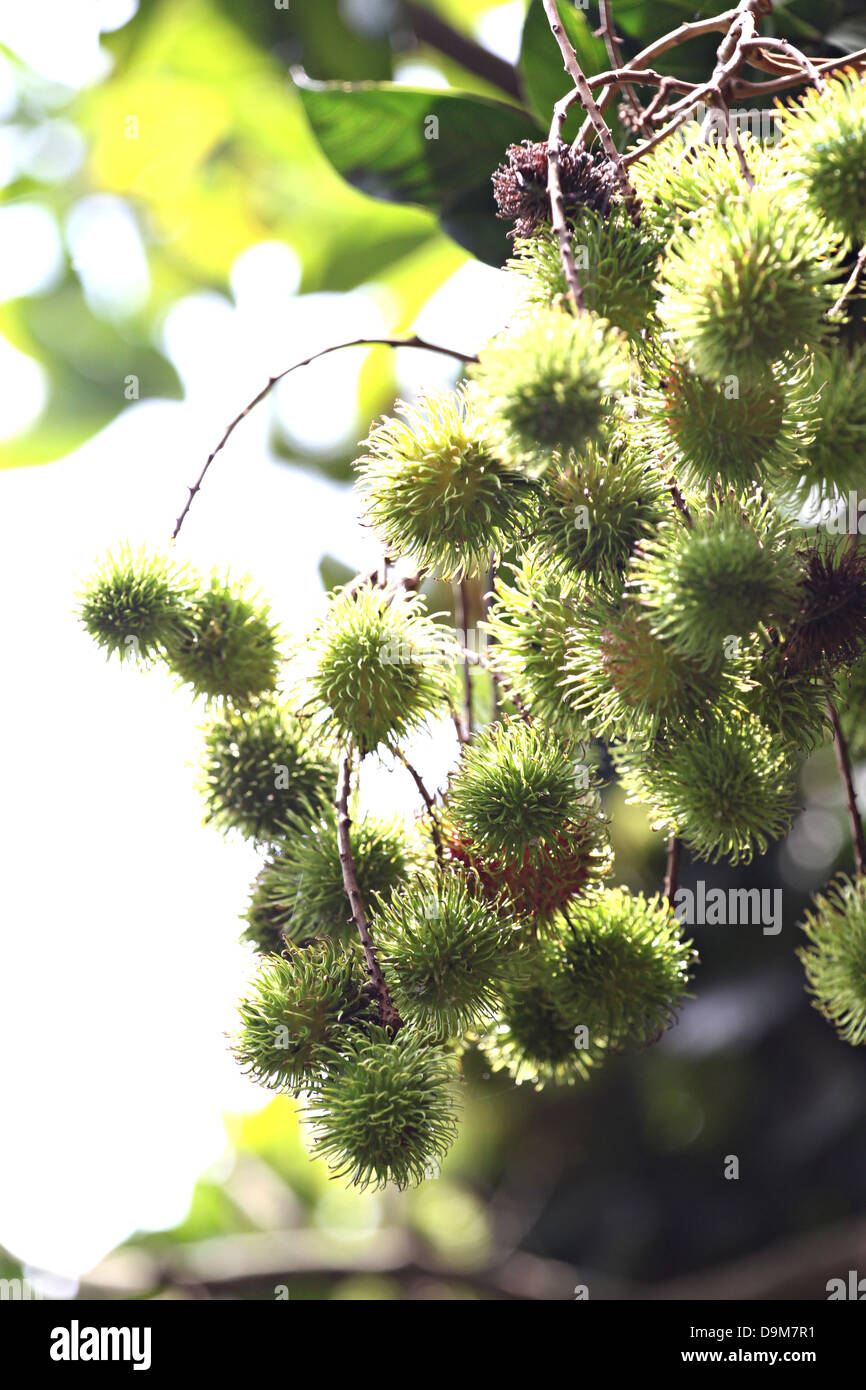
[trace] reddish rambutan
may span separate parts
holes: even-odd
[[[787,633],[786,660],[790,669],[815,671],[851,664],[866,647],[866,548],[849,544],[847,538],[816,545],[806,553],[797,615]]]
[[[567,834],[556,834],[551,844],[526,848],[523,852],[509,857],[485,857],[469,838],[454,830],[446,838],[444,847],[449,858],[473,872],[483,895],[489,902],[506,901],[518,916],[535,926],[548,919],[584,890],[609,872],[611,856],[594,822],[590,820],[585,826],[575,827]]]
[[[543,141],[526,141],[507,147],[505,163],[499,166],[492,177],[498,218],[515,222],[514,235],[524,237],[532,235],[539,225],[549,221],[550,215],[547,187],[548,173],[547,143]],[[610,209],[614,184],[612,165],[606,156],[583,152],[573,152],[569,145],[561,142],[559,156],[561,185],[567,213],[586,207],[606,217]]]

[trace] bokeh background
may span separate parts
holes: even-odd
[[[750,871],[684,865],[683,884],[783,889],[784,928],[772,936],[757,926],[697,927],[698,989],[673,1032],[639,1055],[612,1060],[590,1085],[538,1093],[489,1074],[481,1057],[468,1057],[463,1132],[439,1179],[406,1194],[346,1192],[309,1158],[294,1103],[251,1087],[228,1052],[234,1007],[254,963],[236,938],[257,860],[251,846],[205,828],[194,784],[203,711],[165,677],[105,665],[75,620],[75,591],[107,550],[125,540],[165,548],[189,486],[225,425],[273,372],[333,341],[412,330],[471,352],[508,319],[514,299],[498,265],[508,248],[475,167],[487,157],[470,112],[442,127],[438,183],[415,203],[402,200],[399,170],[346,183],[321,152],[300,78],[393,81],[434,109],[448,87],[506,104],[502,128],[526,133],[567,85],[537,3],[378,0],[47,0],[38,7],[0,0],[0,555],[2,639],[0,790],[0,1277],[23,1277],[44,1297],[568,1299],[583,1285],[591,1298],[824,1298],[827,1279],[866,1269],[866,1056],[838,1041],[804,994],[796,923],[810,892],[852,861],[842,795],[829,749],[803,768],[803,810],[787,840]],[[402,397],[455,379],[453,363],[425,352],[354,349],[290,377],[238,430],[210,474],[176,544],[180,558],[254,576],[289,632],[302,631],[321,607],[326,587],[376,563],[376,546],[357,521],[349,465],[371,419]],[[830,56],[866,45],[861,2],[779,5],[772,23],[812,53]],[[663,875],[663,848],[641,812],[610,788],[617,880],[655,892]],[[679,22],[725,6],[619,0],[614,8],[630,53]],[[364,788],[373,804],[413,806],[404,773],[382,765]],[[570,15],[588,69],[607,67],[593,6]],[[445,730],[416,759],[434,780],[443,777],[455,748]],[[715,51],[712,37],[677,56],[681,71],[706,72]]]

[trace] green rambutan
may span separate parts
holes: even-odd
[[[654,634],[683,655],[706,667],[716,667],[728,638],[743,636],[772,621],[778,626],[793,610],[799,573],[791,529],[773,508],[759,497],[743,498],[728,494],[712,500],[710,507],[687,521],[678,517],[662,524],[651,538],[640,542],[630,568],[628,587],[649,617]]]
[[[165,557],[147,555],[143,549],[135,552],[125,545],[116,556],[109,554],[96,574],[91,577],[80,596],[79,618],[90,635],[109,657],[116,654],[122,660],[130,658],[146,662],[164,656],[167,647],[182,636],[188,617],[188,603],[192,590],[191,582],[185,574],[175,569]]]
[[[530,712],[547,726],[565,733],[578,731],[574,716],[563,700],[561,685],[563,665],[569,630],[577,620],[581,589],[573,577],[553,572],[546,558],[536,548],[513,567],[514,585],[508,585],[501,572],[496,576],[493,599],[485,627],[494,640],[489,649],[489,661]]]
[[[318,1084],[359,1031],[372,1031],[378,1013],[368,990],[359,947],[324,940],[314,943],[304,950],[288,945],[283,955],[271,955],[262,960],[249,992],[239,1005],[241,1027],[233,1042],[234,1055],[253,1080],[266,1087],[297,1092]]]
[[[720,483],[742,489],[780,475],[796,478],[804,467],[816,430],[816,399],[807,363],[777,363],[762,377],[748,384],[732,379],[723,383],[698,376],[687,364],[669,361],[660,372],[660,379],[643,393],[640,415],[634,426],[638,439],[688,488]]]
[[[579,455],[573,453],[545,475],[536,531],[539,547],[552,568],[585,576],[587,582],[615,595],[621,591],[624,573],[635,544],[650,535],[670,509],[670,501],[663,479],[647,457],[642,458],[627,447],[621,439],[606,444],[587,444]]]
[[[506,991],[501,1016],[480,1038],[482,1048],[493,1069],[504,1069],[518,1085],[527,1082],[539,1089],[548,1084],[573,1084],[579,1080],[586,1080],[604,1058],[607,1040],[591,1033],[584,1022],[570,1016],[567,1005],[563,1010],[560,983],[561,959],[554,942],[546,940],[534,944],[523,964],[519,979]]]
[[[377,912],[371,927],[383,967],[391,983],[391,995],[401,1016],[442,1041],[460,1034],[491,1017],[498,1003],[501,989],[512,969],[510,949],[517,925],[499,905],[494,908],[472,889],[471,879],[452,871],[410,881],[393,893]]]
[[[470,371],[479,391],[480,407],[492,440],[506,461],[537,475],[549,466],[555,454],[580,449],[598,434],[612,402],[628,386],[630,371],[624,344],[617,333],[603,320],[589,313],[574,315],[564,308],[547,308],[516,324],[487,344]]]
[[[823,498],[832,502],[840,493],[847,504],[849,491],[863,490],[866,477],[866,343],[851,347],[839,340],[816,356],[813,386],[820,394],[814,438],[803,455],[797,454],[780,474],[780,481],[792,487],[798,484],[801,496],[805,496],[816,487]],[[828,530],[833,523],[827,515]]]
[[[704,214],[707,208],[741,200],[743,193],[742,169],[732,140],[707,142],[700,139],[700,124],[690,120],[645,156],[629,166],[629,174],[648,217],[671,231],[675,225],[689,225]],[[739,139],[757,188],[772,190],[779,187],[784,176],[776,151],[770,144],[762,145],[747,128],[739,131]]]
[[[580,623],[569,631],[562,690],[566,701],[598,738],[635,736],[652,737],[660,731],[705,716],[715,703],[729,673],[726,669],[712,670],[684,656],[653,632],[651,620],[632,599],[620,605],[599,598],[583,610]]]
[[[207,584],[200,587],[190,599],[184,630],[167,644],[170,669],[197,694],[210,700],[223,698],[241,704],[275,690],[281,658],[278,632],[271,620],[268,606],[247,592],[248,580],[231,583],[214,572]]]
[[[829,280],[835,275],[839,259],[816,217],[807,208],[766,191],[755,190],[745,201],[730,201],[704,215],[691,230],[683,229],[673,238],[664,265],[660,318],[679,340],[701,377],[731,381],[737,377],[741,387],[766,377],[772,364],[790,352],[815,347],[825,330],[823,318],[833,299]]]
[[[537,726],[506,722],[492,725],[476,735],[464,751],[462,761],[451,783],[448,802],[449,814],[460,836],[466,837],[486,856],[522,856],[526,849],[555,848],[561,835],[567,837],[571,829],[584,826],[589,816],[596,814],[588,772],[570,743]]]
[[[488,571],[492,550],[497,563],[504,545],[514,540],[527,517],[534,491],[531,481],[502,462],[490,446],[466,388],[425,397],[418,405],[397,404],[395,417],[386,417],[368,435],[365,453],[357,463],[366,517],[395,556],[409,556],[416,565],[447,579]]]
[[[853,1045],[866,1044],[866,880],[841,876],[831,884],[826,892],[815,896],[814,911],[806,914],[803,928],[811,944],[799,950],[798,954],[805,967],[810,992],[815,996],[814,1005],[836,1028],[841,1039]]]
[[[312,748],[309,734],[292,714],[273,703],[262,703],[242,710],[225,709],[206,729],[200,789],[208,807],[206,819],[224,830],[236,829],[246,836],[259,840],[277,839],[293,814],[315,815],[332,797],[337,775],[335,763]]]
[[[281,842],[258,875],[248,910],[244,938],[266,953],[280,948],[282,936],[295,944],[319,936],[352,941],[356,935],[344,886],[338,846],[336,812],[330,805],[313,823],[297,817],[284,829]],[[367,816],[353,819],[348,833],[362,901],[369,906],[398,887],[409,875],[420,870],[425,860],[420,847],[400,820],[385,821]]]
[[[652,810],[654,827],[678,836],[695,857],[713,862],[726,857],[731,863],[750,862],[756,851],[761,854],[788,830],[799,803],[797,772],[788,746],[773,737],[755,716],[707,717],[703,723],[652,745],[626,744],[614,750],[614,760],[629,800],[642,802]]]
[[[866,83],[860,73],[850,69],[825,80],[822,92],[810,88],[796,105],[780,108],[783,137],[779,152],[794,180],[801,185],[803,197],[833,229],[854,244],[866,241]]]
[[[695,956],[670,906],[658,897],[650,899],[621,887],[598,890],[581,898],[568,909],[565,928],[555,944],[557,992],[560,1010],[574,1025],[583,1024],[591,1034],[605,1037],[610,1047],[648,1044],[676,1020],[676,1011],[684,997]]]
[[[328,726],[338,740],[353,743],[363,755],[383,743],[396,741],[444,708],[453,684],[453,643],[449,629],[429,619],[423,599],[416,593],[393,593],[368,585],[352,591],[337,591],[312,638],[314,662],[310,680],[316,703],[327,712]]]
[[[653,319],[657,297],[657,267],[664,241],[643,222],[636,224],[624,207],[618,206],[605,216],[589,210],[576,213],[571,220],[573,250],[586,307],[635,340],[649,327]],[[557,240],[548,230],[515,242],[515,254],[506,267],[523,278],[527,303],[537,308],[549,307],[568,293]]]
[[[357,1187],[382,1187],[390,1181],[401,1190],[435,1173],[456,1137],[455,1071],[453,1061],[440,1049],[409,1028],[402,1029],[393,1041],[383,1029],[373,1030],[369,1037],[358,1037],[348,1045],[342,1060],[317,1092],[308,1113],[315,1129],[315,1154],[326,1159],[335,1177],[344,1177]]]

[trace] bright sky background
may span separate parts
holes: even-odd
[[[0,1242],[31,1266],[67,1276],[85,1271],[136,1228],[164,1228],[184,1218],[196,1177],[226,1151],[221,1111],[258,1107],[270,1097],[243,1079],[225,1043],[253,958],[236,940],[258,857],[250,846],[202,827],[194,766],[203,712],[165,675],[107,665],[77,624],[75,591],[105,552],[125,540],[163,548],[198,467],[232,415],[256,392],[268,374],[328,342],[382,330],[375,291],[298,298],[296,262],[290,248],[269,243],[240,256],[232,277],[232,298],[198,294],[175,306],[164,326],[165,343],[184,381],[186,401],[135,403],[95,440],[56,465],[0,472],[0,571],[5,669],[0,688],[0,778],[0,1057]],[[217,463],[181,534],[178,554],[205,571],[215,564],[252,575],[289,629],[305,628],[323,599],[316,566],[326,550],[357,567],[377,562],[376,548],[358,526],[351,493],[267,456],[268,405],[244,422]],[[0,38],[52,79],[74,84],[96,79],[105,68],[97,30],[123,21],[131,8],[122,0],[59,0],[36,7],[0,0]],[[93,199],[64,230],[92,298],[140,294],[143,258],[121,207]],[[276,403],[303,444],[326,447],[352,426],[356,376],[364,354],[350,351],[297,375]],[[501,273],[467,263],[421,313],[418,330],[444,343],[459,316],[462,345],[472,351],[508,318],[509,298]],[[0,299],[39,289],[58,273],[61,231],[41,208],[0,208]],[[11,435],[38,412],[45,393],[39,367],[0,343],[0,436]],[[445,359],[408,351],[397,355],[403,392],[412,392],[453,379]],[[371,804],[409,804],[405,773],[378,773],[368,783]],[[432,765],[417,754],[421,770],[437,777],[451,751],[451,735],[443,731]]]

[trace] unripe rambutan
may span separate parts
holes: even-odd
[[[810,348],[819,342],[824,330],[823,317],[833,298],[828,282],[837,270],[838,256],[817,218],[804,207],[757,189],[743,202],[728,202],[716,211],[708,211],[691,232],[683,229],[672,240],[663,269],[664,287],[658,310],[664,324],[675,333],[700,376],[721,380],[739,378],[741,386],[765,378],[771,366],[790,352]]]
[[[827,698],[831,692],[826,681],[795,670],[785,661],[782,647],[775,645],[768,649],[755,640],[743,650],[744,672],[748,685],[742,697],[742,706],[759,718],[772,735],[800,751],[812,750],[826,739],[828,728]]]
[[[527,1082],[539,1089],[548,1084],[573,1084],[579,1080],[586,1080],[604,1058],[607,1040],[591,1033],[584,1021],[572,1018],[567,1008],[563,1011],[560,984],[561,960],[554,942],[545,940],[534,944],[522,968],[520,978],[506,991],[501,1017],[480,1038],[483,1052],[494,1069],[504,1069],[518,1085]]]
[[[805,465],[815,432],[817,400],[807,363],[779,363],[753,383],[741,383],[734,379],[723,383],[700,377],[686,364],[669,361],[662,370],[659,382],[645,391],[641,401],[641,412],[634,427],[638,439],[688,488],[715,484],[718,478],[724,485],[742,488],[782,475],[795,481]]]
[[[866,84],[862,75],[851,69],[826,80],[822,91],[810,88],[797,104],[791,107],[780,106],[783,137],[779,152],[794,180],[802,186],[803,196],[831,227],[855,244],[866,240]]]
[[[315,942],[304,950],[289,945],[283,955],[271,955],[262,961],[249,993],[239,1004],[241,1027],[233,1042],[234,1055],[247,1073],[262,1086],[299,1092],[319,1083],[350,1043],[356,1030],[371,1030],[377,1017],[375,1001],[371,1001],[358,947],[327,941]]]
[[[461,578],[468,573],[487,572],[492,550],[497,562],[503,546],[514,539],[527,516],[535,488],[522,474],[505,465],[491,449],[466,389],[426,397],[417,405],[397,404],[395,417],[387,417],[367,436],[365,453],[357,463],[366,517],[395,556],[409,556],[418,567],[433,570],[440,578]]]
[[[479,361],[469,369],[479,391],[481,409],[492,440],[508,462],[537,474],[549,466],[555,454],[580,449],[597,435],[612,401],[629,385],[629,363],[622,340],[606,322],[586,312],[576,316],[565,309],[543,309],[493,339],[480,353]]]
[[[588,583],[614,594],[620,593],[624,573],[635,544],[649,535],[671,508],[663,479],[647,457],[640,457],[620,440],[589,445],[546,473],[536,529],[538,543],[551,567],[584,576]]]
[[[584,609],[580,623],[569,632],[563,680],[564,699],[597,737],[653,736],[660,731],[704,716],[717,699],[728,672],[711,670],[684,656],[653,632],[651,622],[633,600],[620,605],[598,600]]]
[[[335,1177],[343,1177],[359,1188],[380,1187],[391,1181],[401,1190],[436,1172],[456,1136],[455,1068],[452,1060],[418,1033],[404,1027],[393,1041],[381,1028],[347,1046],[343,1060],[317,1092],[308,1114],[315,1128],[315,1153],[327,1160]]]
[[[657,741],[650,747],[629,743],[614,750],[614,760],[630,801],[641,801],[652,810],[654,827],[678,836],[696,857],[714,862],[724,857],[732,863],[750,862],[756,851],[762,853],[788,830],[799,803],[797,772],[787,745],[773,738],[756,717],[732,715],[726,718],[710,717],[680,735]]]
[[[588,210],[576,214],[572,220],[572,242],[585,306],[637,341],[653,320],[657,297],[657,267],[664,241],[641,221],[638,225],[623,207],[618,207],[605,216]],[[515,254],[506,268],[522,277],[527,303],[537,308],[548,307],[567,295],[568,291],[557,239],[546,231],[516,242]]]
[[[98,572],[91,577],[80,596],[79,617],[89,634],[108,656],[146,661],[164,656],[166,647],[182,636],[188,616],[188,603],[192,590],[191,581],[161,556],[148,556],[144,550],[134,552],[126,545],[116,556],[109,554]]]
[[[803,928],[811,944],[797,952],[804,965],[810,991],[815,996],[814,1005],[836,1028],[841,1039],[853,1045],[866,1044],[866,881],[861,877],[853,880],[841,875],[826,892],[814,898],[814,911],[806,914]]]
[[[315,815],[332,797],[337,775],[335,763],[312,748],[309,734],[295,717],[275,704],[266,703],[242,710],[227,709],[206,728],[200,788],[209,809],[205,819],[224,830],[236,829],[252,839],[265,840],[278,838],[293,814]]]
[[[741,200],[743,195],[742,168],[732,140],[705,141],[700,138],[700,123],[691,121],[680,126],[669,139],[664,140],[644,157],[629,166],[629,174],[641,200],[645,216],[672,230],[675,225],[689,225],[704,214],[707,208]],[[746,128],[739,131],[739,140],[757,188],[775,190],[781,185],[784,173],[775,149],[769,144],[764,145]]]
[[[457,872],[444,872],[435,877],[415,878],[393,893],[376,913],[371,928],[395,1004],[401,1016],[442,1041],[462,1033],[490,1017],[497,1006],[501,989],[512,971],[510,948],[517,925],[499,905],[494,908],[474,891],[471,880]]]
[[[802,456],[798,454],[780,474],[780,481],[793,491],[799,485],[800,496],[805,497],[815,487],[827,502],[825,516],[829,528],[834,524],[834,509],[831,504],[837,494],[841,494],[846,510],[851,490],[863,492],[866,482],[866,345],[862,344],[852,347],[839,340],[816,356],[813,385],[820,394],[814,438]],[[845,515],[845,525],[851,525],[851,516]],[[858,526],[861,519],[859,515],[854,520]]]
[[[771,621],[778,626],[794,608],[798,571],[791,529],[769,504],[757,497],[743,498],[727,495],[712,500],[708,510],[693,516],[689,525],[679,517],[661,525],[653,537],[640,543],[631,564],[628,587],[649,618],[653,633],[683,655],[706,667],[717,667],[727,638],[744,636]]]
[[[329,806],[313,824],[298,817],[285,829],[280,846],[267,861],[257,879],[248,911],[244,937],[265,952],[281,949],[281,936],[297,944],[318,935],[353,941],[356,935],[342,877],[335,810]],[[349,838],[362,900],[371,911],[377,896],[386,896],[420,868],[425,860],[420,848],[401,821],[384,821],[371,817],[359,817],[350,823]]]
[[[489,726],[472,739],[452,780],[448,800],[449,814],[460,836],[467,837],[486,856],[521,856],[526,849],[554,848],[571,829],[583,826],[594,811],[588,771],[569,743],[536,726],[507,722]]]
[[[310,681],[316,702],[327,714],[329,727],[341,742],[351,741],[363,755],[385,742],[400,740],[407,732],[420,726],[429,716],[439,713],[446,703],[453,681],[452,640],[448,629],[429,620],[423,600],[416,593],[390,593],[368,585],[356,590],[336,593],[312,640],[314,660]]]
[[[489,648],[489,658],[493,666],[534,716],[540,718],[546,726],[565,732],[580,732],[577,721],[563,699],[561,685],[563,664],[569,630],[577,621],[581,592],[578,583],[570,576],[553,573],[546,558],[535,548],[514,567],[514,585],[508,585],[501,572],[496,576],[493,599],[485,626],[495,641]]]
[[[237,703],[246,703],[275,689],[281,657],[278,632],[271,620],[268,606],[247,592],[247,580],[231,583],[214,572],[208,583],[196,591],[189,604],[187,620],[183,632],[167,644],[170,669],[197,694],[210,700],[224,698]]]
[[[580,898],[568,911],[567,927],[553,946],[558,962],[556,992],[561,1012],[576,1024],[584,1024],[592,1035],[605,1036],[610,1047],[647,1044],[675,1021],[676,1011],[685,995],[691,968],[696,958],[670,906],[657,897],[650,899],[620,887],[600,890]]]

